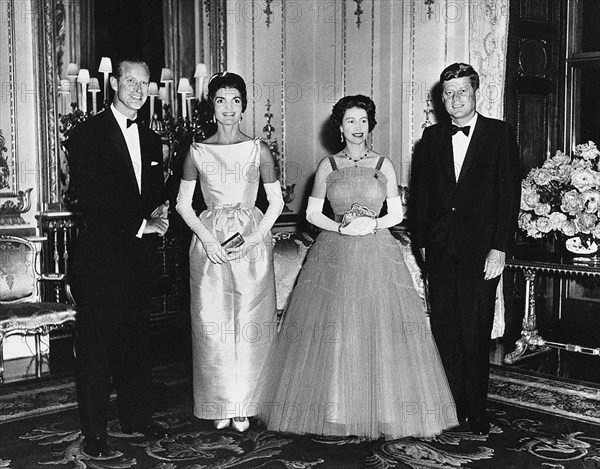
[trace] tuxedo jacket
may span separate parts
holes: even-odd
[[[107,109],[76,127],[66,143],[69,156],[71,183],[77,202],[77,210],[82,217],[72,262],[71,277],[75,298],[78,303],[92,301],[96,302],[137,305],[149,300],[151,283],[156,276],[153,252],[159,239],[156,234],[136,237],[144,219],[149,219],[153,210],[165,200],[161,139],[156,133],[142,125],[138,125],[141,153],[141,193],[138,187],[132,163],[123,134],[111,110]]]
[[[517,144],[513,130],[507,123],[479,115],[468,147],[458,180],[455,176],[450,122],[437,124],[426,128],[416,150],[413,165],[413,181],[411,193],[411,211],[409,215],[412,241],[416,248],[425,248],[427,270],[431,271],[441,266],[448,253],[453,253],[461,265],[461,270],[482,275],[486,256],[491,249],[507,252],[513,239],[519,207],[521,172]]]

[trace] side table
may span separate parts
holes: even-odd
[[[507,268],[523,271],[525,279],[525,307],[521,338],[516,341],[516,346],[514,351],[505,355],[504,362],[508,364],[512,364],[521,359],[526,358],[525,354],[527,350],[533,351],[551,347],[592,355],[600,356],[600,348],[593,348],[577,345],[554,342],[543,339],[538,333],[535,306],[535,279],[538,273],[546,272],[569,277],[584,275],[600,276],[600,267],[582,264],[555,262],[548,262],[536,260],[510,259],[506,263]]]

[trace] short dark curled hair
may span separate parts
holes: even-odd
[[[369,133],[375,128],[377,122],[375,118],[376,108],[375,104],[371,98],[363,95],[353,95],[351,96],[346,96],[340,99],[333,107],[330,119],[331,124],[336,128],[339,128],[342,124],[343,118],[347,110],[353,108],[358,108],[366,110],[369,126]]]
[[[242,102],[242,113],[247,109],[247,94],[246,85],[242,77],[234,73],[223,71],[225,72],[220,72],[212,76],[208,84],[208,98],[211,104],[214,102],[215,96],[220,89],[227,88],[235,89],[239,91]]]
[[[445,68],[442,72],[440,76],[440,84],[443,85],[447,81],[457,78],[468,77],[474,91],[478,89],[480,85],[480,79],[478,74],[471,65],[464,63],[454,63]]]

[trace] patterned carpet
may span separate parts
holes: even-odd
[[[68,379],[51,379],[38,383],[27,383],[5,387],[0,398],[0,468],[24,469],[41,468],[111,469],[118,468],[183,469],[251,468],[255,469],[356,468],[379,469],[400,468],[423,469],[487,468],[492,469],[573,469],[600,468],[600,389],[528,376],[494,368],[492,376],[488,412],[493,424],[490,436],[474,436],[460,427],[432,439],[414,439],[366,441],[360,438],[332,438],[275,434],[253,423],[250,431],[241,434],[230,429],[217,431],[208,423],[191,416],[191,393],[187,380],[173,380],[173,370],[167,370],[155,377],[157,401],[155,421],[171,430],[172,437],[147,442],[143,436],[121,434],[117,421],[109,423],[110,445],[117,451],[106,459],[93,459],[81,452],[82,440],[78,426],[73,382]]]

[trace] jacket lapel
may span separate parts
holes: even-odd
[[[126,171],[126,176],[128,187],[139,196],[138,186],[134,171],[133,165],[124,136],[111,110],[109,109],[103,112],[107,113],[106,122],[108,139],[113,146],[120,161],[123,165]]]
[[[452,139],[450,131],[450,127],[447,123],[440,129],[441,133],[441,158],[442,172],[446,181],[453,186],[456,184],[456,179],[454,169],[454,159],[453,154]]]
[[[149,177],[150,173],[150,166],[152,162],[151,140],[149,134],[150,131],[146,128],[138,125],[140,142],[142,167],[141,178],[141,194],[143,195],[147,193],[150,189],[148,185],[150,181]]]
[[[485,144],[485,138],[486,132],[485,128],[487,123],[485,117],[478,115],[477,121],[474,129],[473,130],[473,134],[467,150],[457,183],[460,183],[461,180],[468,171],[483,148]]]

